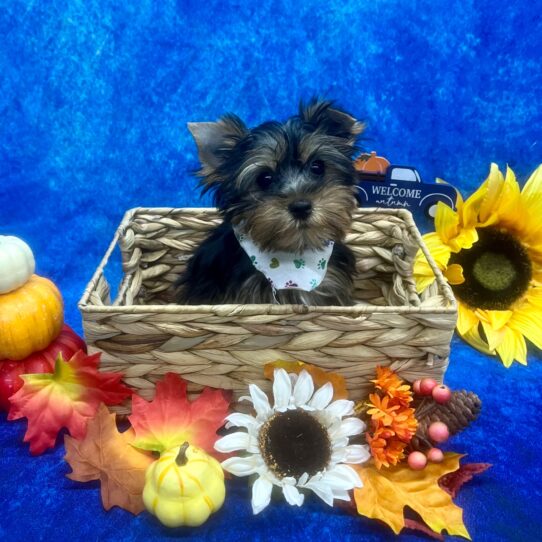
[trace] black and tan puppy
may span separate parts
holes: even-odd
[[[268,122],[249,130],[237,116],[227,114],[217,122],[188,124],[196,142],[202,167],[198,173],[204,192],[213,191],[215,204],[225,219],[195,251],[177,285],[177,302],[186,304],[261,303],[287,303],[313,305],[348,305],[353,303],[354,256],[342,242],[351,224],[352,213],[356,207],[353,162],[356,140],[364,125],[326,101],[313,100],[307,105],[301,104],[299,114],[282,123]],[[291,280],[285,280],[288,265],[284,262],[291,257]]]

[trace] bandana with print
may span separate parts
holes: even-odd
[[[334,241],[327,241],[321,250],[307,250],[299,254],[295,253],[276,251],[262,251],[247,234],[242,232],[238,227],[234,227],[234,232],[240,244],[251,260],[254,267],[265,275],[274,290],[289,289],[295,289],[311,291],[318,287],[325,277],[327,267],[334,245]]]

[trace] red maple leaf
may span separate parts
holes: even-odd
[[[23,387],[10,397],[11,406],[8,419],[13,420],[25,417],[28,419],[28,427],[24,438],[24,442],[30,442],[30,453],[37,455],[54,446],[59,432],[64,426],[75,439],[82,439],[85,435],[88,420],[94,416],[100,404],[113,405],[121,402],[133,392],[121,383],[122,373],[98,373],[100,353],[89,356],[79,350],[69,361],[64,361],[61,353],[57,356],[53,373],[25,375],[20,376],[24,382]]]
[[[187,386],[184,380],[174,373],[167,373],[162,381],[157,383],[154,401],[148,402],[137,395],[132,396],[132,413],[128,418],[135,431],[135,437],[133,445],[142,449],[162,452],[172,447],[177,446],[186,441],[203,449],[209,453],[215,455],[214,444],[218,437],[216,432],[223,424],[228,413],[229,399],[225,391],[206,388],[194,401],[189,402],[187,395]]]
[[[465,483],[469,481],[476,475],[482,473],[492,466],[490,463],[468,463],[467,464],[461,465],[459,469],[445,475],[439,479],[439,486],[454,498],[457,494],[463,485]]]

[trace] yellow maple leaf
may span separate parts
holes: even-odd
[[[316,387],[320,387],[328,382],[332,383],[334,392],[333,399],[348,399],[348,393],[345,378],[340,374],[326,371],[316,366],[298,361],[288,361],[278,360],[278,361],[267,363],[264,367],[264,376],[268,379],[273,380],[274,369],[283,369],[290,373],[299,374],[302,370],[306,370],[311,376]]]
[[[404,507],[408,506],[420,515],[423,520],[434,532],[441,533],[444,529],[451,535],[458,535],[471,540],[463,521],[463,510],[453,503],[451,496],[438,486],[438,480],[444,475],[459,469],[459,461],[462,455],[448,452],[441,463],[429,463],[422,471],[414,471],[404,464],[387,469],[379,470],[372,464],[362,466],[351,465],[358,473],[363,483],[363,488],[353,490],[358,514],[380,520],[389,525],[396,535],[404,528]]]

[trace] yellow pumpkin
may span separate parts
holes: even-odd
[[[34,274],[26,283],[14,291],[0,295],[0,359],[22,360],[32,353],[44,349],[60,334],[63,323],[63,302],[60,292],[50,280]]]
[[[143,501],[148,511],[154,515],[165,525],[169,527],[188,526],[198,526],[204,523],[212,513],[216,511],[222,506],[225,496],[225,488],[223,471],[219,463],[200,448],[185,443],[163,453],[160,458],[149,466],[146,472],[146,481],[143,493]]]

